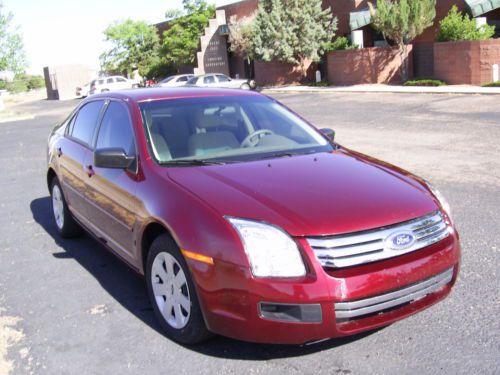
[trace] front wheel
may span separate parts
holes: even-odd
[[[159,322],[168,337],[183,344],[195,344],[203,341],[210,337],[211,333],[206,328],[193,282],[188,269],[187,264],[174,241],[166,233],[154,239],[148,254],[145,273],[149,296]]]
[[[249,84],[247,83],[245,83],[241,85],[240,88],[244,90],[249,90],[251,89]]]
[[[51,183],[51,197],[53,213],[57,229],[60,234],[63,238],[70,238],[78,236],[82,234],[82,230],[80,226],[76,223],[70,211],[69,210],[65,199],[59,182],[57,177],[54,177]]]

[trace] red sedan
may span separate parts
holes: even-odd
[[[82,102],[65,121],[54,129],[49,138],[47,183],[51,193],[55,223],[62,237],[72,237],[82,233],[82,228],[145,277],[154,310],[163,329],[174,340],[189,344],[200,342],[215,333],[247,341],[273,343],[303,343],[353,334],[387,325],[424,309],[446,297],[456,280],[460,261],[459,239],[445,199],[425,181],[391,165],[345,148],[335,142],[332,129],[319,130],[273,99],[253,92],[238,90],[181,88],[177,89],[147,89],[95,95]]]

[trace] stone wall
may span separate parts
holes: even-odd
[[[266,62],[262,61],[255,61],[255,80],[257,84],[262,86],[269,85],[274,85],[297,84],[303,81],[314,81],[315,76],[316,64],[310,63],[308,70],[305,80],[302,76],[299,68],[289,64],[277,61]]]
[[[461,84],[482,85],[491,82],[492,78],[492,64],[500,64],[500,39],[493,39],[485,41],[467,41],[436,43],[434,45],[434,78],[443,80],[449,84]]]
[[[400,71],[401,63],[397,48],[366,48],[361,49],[330,52],[327,57],[327,62],[328,78],[329,82],[335,85],[376,84],[380,84],[397,83],[401,81]],[[413,67],[413,56],[412,47],[410,44],[409,49],[409,60],[408,69],[410,78],[412,77]]]

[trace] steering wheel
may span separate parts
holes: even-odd
[[[268,129],[262,129],[249,134],[241,143],[241,147],[244,148],[250,147],[254,147],[259,143],[260,139],[267,135],[274,135],[274,132]]]

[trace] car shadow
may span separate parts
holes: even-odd
[[[76,261],[99,282],[102,287],[119,303],[155,331],[164,336],[155,316],[147,295],[146,286],[143,278],[107,250],[98,242],[86,234],[78,239],[64,239],[60,237],[54,224],[50,197],[42,197],[34,200],[29,204],[34,220],[51,236],[62,251],[52,255],[58,259],[72,259]],[[210,340],[194,346],[185,346],[185,348],[205,355],[229,359],[248,360],[265,360],[300,356],[331,349],[356,341],[370,335],[376,331],[369,332],[344,338],[333,339],[310,345],[277,345],[248,343],[220,336],[216,336]]]

